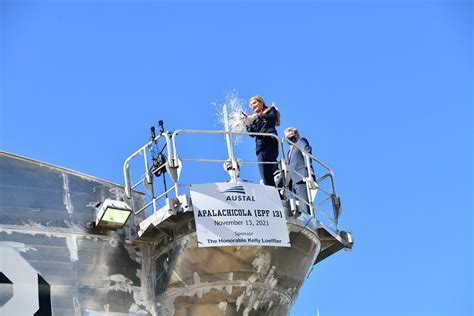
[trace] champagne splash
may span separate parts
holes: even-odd
[[[217,122],[220,128],[224,129],[226,128],[226,113],[228,125],[229,130],[233,132],[246,132],[245,126],[241,120],[242,112],[244,112],[245,107],[245,103],[243,99],[239,95],[236,89],[234,89],[224,95],[224,100],[220,103],[214,102],[213,104],[216,110],[216,116]],[[235,135],[232,137],[234,145],[239,145],[242,141],[241,135]],[[225,105],[227,109],[227,113],[223,110]]]

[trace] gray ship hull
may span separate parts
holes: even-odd
[[[147,219],[137,216],[131,218],[125,228],[117,231],[103,230],[91,227],[96,211],[96,204],[107,198],[122,199],[125,193],[121,186],[73,171],[2,152],[0,156],[0,243],[0,315],[240,315],[288,315],[305,278],[320,255],[324,257],[342,248],[328,241],[335,239],[329,235],[320,239],[321,231],[318,222],[311,217],[287,218],[292,247],[241,246],[198,248],[193,213],[189,212],[176,214],[155,228],[152,222],[139,239],[133,238],[138,224]],[[145,203],[144,194],[133,192],[134,207],[138,208]]]

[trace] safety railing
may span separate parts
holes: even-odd
[[[295,148],[292,150],[299,150],[304,158],[306,174],[301,174],[295,170],[291,170],[291,166],[287,163],[289,169],[288,173],[292,172],[305,181],[308,199],[307,201],[290,191],[289,193],[297,198],[311,209],[312,214],[316,213],[320,214],[330,221],[329,226],[333,226],[338,231],[338,222],[342,209],[340,198],[337,194],[333,170],[329,166],[295,143],[285,138],[282,141]],[[319,177],[313,168],[313,162],[314,162],[328,172]],[[332,216],[323,211],[322,207],[329,202],[331,203],[333,214]],[[316,204],[312,204],[317,193],[324,194],[324,198]],[[325,189],[321,184],[328,178],[330,182],[330,190]],[[286,160],[286,156],[282,158]]]
[[[163,133],[151,140],[128,158],[124,164],[125,190],[128,199],[132,198],[131,191],[142,185],[147,189],[150,199],[145,205],[134,212],[137,214],[152,206],[154,214],[158,211],[157,202],[162,199],[172,197],[177,198],[180,192],[180,188],[189,187],[190,184],[181,183],[180,178],[181,171],[187,161],[202,163],[221,163],[230,161],[234,170],[245,164],[271,164],[280,165],[280,170],[283,175],[283,185],[280,189],[283,197],[288,197],[291,203],[296,201],[307,205],[310,215],[319,218],[318,214],[327,219],[323,222],[329,221],[328,226],[332,226],[338,231],[338,221],[341,210],[340,200],[337,194],[333,172],[331,168],[296,144],[286,139],[280,140],[277,135],[266,133],[219,131],[213,130],[181,130]],[[224,135],[227,145],[227,159],[210,159],[195,157],[185,157],[179,155],[178,146],[178,136],[183,134],[210,135]],[[278,143],[280,162],[245,161],[236,158],[234,150],[233,137],[238,135],[247,136],[262,136],[274,138]],[[285,151],[285,143],[295,149],[300,150],[305,160],[306,175],[291,169]],[[289,186],[289,173],[294,173],[303,179],[306,187],[308,200],[296,194]],[[131,161],[139,156],[143,156],[144,172],[137,182],[133,182],[130,167]],[[154,174],[161,173],[164,178],[167,173],[173,184],[169,188],[165,186],[159,193],[155,187]],[[153,152],[160,142],[164,142],[163,148],[167,147],[167,157],[160,166],[155,164],[156,157],[153,157]],[[322,176],[313,178],[313,171],[312,162],[318,165],[327,171]],[[324,211],[322,207],[328,203],[332,204],[333,216]],[[320,185],[327,180],[331,181],[329,189],[325,189]],[[316,193],[324,196],[320,201],[314,203]],[[231,173],[231,180],[237,182],[238,180],[236,173]]]
[[[220,162],[231,161],[233,168],[237,168],[237,163],[242,164],[260,163],[261,164],[271,164],[278,165],[278,162],[269,162],[245,161],[241,160],[237,161],[235,157],[234,148],[234,144],[232,140],[232,136],[235,135],[262,136],[274,138],[278,142],[279,146],[279,151],[280,157],[284,151],[283,144],[280,140],[277,135],[272,134],[268,133],[246,132],[217,131],[213,130],[183,130],[177,130],[173,132],[172,137],[174,156],[174,161],[183,160],[193,161],[200,162]],[[193,158],[179,158],[177,151],[176,139],[179,134],[185,134],[197,134],[220,135],[224,135],[226,139],[228,155],[228,159],[224,160],[217,160],[207,159],[205,160]],[[233,177],[232,181],[236,181],[235,177]]]
[[[133,199],[132,190],[143,184],[151,199],[149,202],[148,202],[138,210],[134,211],[136,215],[153,205],[153,211],[156,212],[157,208],[156,202],[164,197],[167,197],[173,190],[177,196],[179,194],[177,182],[174,182],[172,186],[160,194],[156,195],[154,182],[154,174],[162,172],[163,174],[166,169],[171,169],[173,165],[168,160],[164,163],[156,167],[152,156],[150,161],[150,157],[160,140],[164,140],[165,142],[164,148],[167,148],[168,157],[172,156],[169,133],[162,133],[150,141],[126,159],[123,169],[125,182],[125,194],[128,199]],[[140,177],[140,180],[134,183],[133,181],[130,164],[132,160],[139,156],[143,156],[143,160],[144,170]]]

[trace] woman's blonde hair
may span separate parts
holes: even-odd
[[[274,108],[277,114],[277,117],[275,125],[278,126],[280,125],[280,111],[276,106],[274,102],[271,103],[273,104],[269,107],[267,107],[263,112],[264,114],[270,111],[272,107],[273,108]],[[249,102],[253,101],[251,100],[256,100],[263,103],[266,108],[266,106],[264,99],[261,96],[257,95],[249,99]]]
[[[268,112],[271,108],[274,108],[276,112],[277,116],[276,122],[275,124],[276,126],[280,126],[280,111],[278,107],[276,106],[274,102],[273,101],[271,107],[269,107],[263,111],[264,113]]]
[[[256,100],[263,103],[265,105],[266,105],[264,100],[261,96],[257,95],[249,99],[249,102],[253,101],[251,100]]]

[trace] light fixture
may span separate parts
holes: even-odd
[[[131,206],[124,202],[115,200],[107,199],[100,204],[96,219],[95,226],[98,227],[113,229],[118,229],[123,228],[130,216],[132,212]]]

